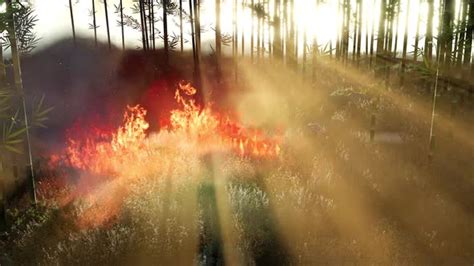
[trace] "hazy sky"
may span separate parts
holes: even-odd
[[[337,14],[338,9],[336,0],[329,0],[314,13],[314,0],[296,0],[296,4],[297,20],[299,32],[308,32],[308,37],[317,36],[319,43],[325,43],[336,39],[338,28],[341,22]],[[71,26],[68,5],[68,0],[32,0],[39,20],[37,30],[38,36],[42,37],[41,46],[67,36],[71,36]],[[77,35],[93,38],[93,31],[89,29],[89,24],[93,22],[90,13],[92,0],[73,0],[74,13]],[[409,36],[415,36],[418,13],[426,14],[426,4],[421,1],[411,1],[410,7],[407,6],[407,0],[402,0],[399,31],[402,35],[405,27],[405,13],[409,10]],[[364,0],[364,10],[368,15],[364,16],[363,27],[363,35],[367,29],[370,33],[372,23],[378,25],[378,0]],[[202,24],[207,25],[209,30],[204,36],[212,40],[213,33],[211,29],[214,25],[214,1],[205,0],[202,12]],[[114,5],[119,3],[119,0],[108,0],[112,42],[120,46],[121,40],[120,30],[116,22],[119,17],[114,11]],[[231,33],[232,27],[232,1],[225,0],[222,5],[222,24],[223,32]],[[107,41],[103,2],[96,0],[98,31],[99,39]],[[250,36],[250,12],[248,8],[238,10],[238,22],[240,29],[245,29],[246,39]],[[128,47],[135,48],[140,45],[140,33],[128,28],[125,33]],[[131,14],[132,0],[124,0],[125,13]],[[424,33],[426,19],[422,17],[420,27]],[[174,26],[174,23],[169,23],[172,31],[179,33],[178,27]],[[185,25],[185,32],[190,33],[189,25]],[[188,2],[185,0],[184,5],[187,11]],[[157,23],[157,28],[161,30],[161,23]],[[438,18],[435,14],[435,26]],[[301,40],[304,35],[300,34]],[[271,5],[270,10],[274,10]]]

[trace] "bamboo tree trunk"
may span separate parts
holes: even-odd
[[[139,1],[141,4],[141,17],[143,21],[142,25],[145,39],[145,45],[147,52],[150,48],[150,44],[149,39],[150,35],[149,37],[148,26],[148,24],[146,12],[146,5],[145,0],[139,0]]]
[[[315,83],[317,76],[316,78],[317,57],[318,49],[318,45],[316,37],[313,37],[312,52],[312,80],[313,84]]]
[[[456,28],[454,32],[454,43],[453,47],[454,47],[452,55],[452,64],[457,63],[457,49],[460,38],[461,33],[462,15],[461,15],[463,11],[462,12],[463,7],[462,2],[459,7],[457,17],[454,18],[455,24]]]
[[[407,3],[406,11],[405,24],[404,35],[402,51],[402,56],[401,75],[400,86],[404,85],[405,74],[406,70],[407,50],[408,46],[408,26],[410,14],[410,0],[408,0]]]
[[[348,60],[349,52],[349,48],[350,28],[350,17],[351,9],[350,0],[346,0],[345,9],[345,21],[346,23],[345,27],[344,46],[344,59],[346,63]]]
[[[365,55],[366,59],[369,58],[369,44],[370,46],[369,39],[369,20],[370,16],[365,16],[364,10],[365,11],[363,7],[362,7],[361,14],[362,17],[366,17],[365,24],[366,22],[365,29]],[[364,5],[364,2],[362,2],[362,6]]]
[[[202,86],[200,62],[201,62],[201,34],[200,13],[200,0],[194,0],[193,2],[194,6],[193,7],[194,14],[195,20],[194,18],[195,36],[195,46],[196,50],[195,57],[195,63],[196,61],[194,74],[195,76],[195,81],[198,88]]]
[[[271,57],[272,53],[272,38],[271,34],[270,15],[270,1],[267,1],[267,8],[268,12],[267,21],[267,30],[268,41],[267,43],[268,49],[269,55],[268,53],[269,58]]]
[[[233,52],[234,70],[234,74],[235,82],[239,81],[238,80],[238,62],[237,58],[238,54],[238,28],[237,19],[238,9],[237,0],[234,0],[233,5]]]
[[[384,55],[384,48],[385,30],[386,6],[386,2],[385,0],[381,0],[380,11],[379,30],[378,28],[377,40],[376,61],[379,68],[383,61],[380,57]]]
[[[394,0],[388,0],[389,4],[389,8],[387,10],[387,23],[386,38],[385,51],[387,56],[391,53],[392,49],[393,39],[393,23],[394,15],[393,4]]]
[[[5,180],[4,178],[6,175],[4,171],[3,161],[6,159],[0,153],[0,174],[3,178],[0,181],[0,232],[4,231],[7,227],[6,210],[7,200]],[[3,44],[0,38],[0,87],[5,87],[7,79],[6,76],[6,68],[4,63],[3,50]]]
[[[149,9],[150,28],[150,32],[152,43],[153,50],[157,49],[156,48],[156,44],[155,29],[155,19],[154,14],[155,16],[154,9],[154,1],[152,0],[150,0]]]
[[[162,6],[163,12],[163,33],[165,56],[165,63],[168,64],[169,62],[169,50],[168,33],[168,29],[167,8],[168,0],[163,0],[163,8]]]
[[[336,59],[340,60],[341,50],[341,45],[340,47],[341,42],[342,30],[342,26],[337,28],[336,45]],[[337,17],[340,17],[341,4],[340,0],[338,0],[337,9]],[[343,24],[344,23],[340,24],[343,25]]]
[[[295,34],[294,41],[293,46],[294,44],[293,64],[295,69],[298,67],[298,63],[299,45],[299,32],[296,28],[295,30]]]
[[[183,5],[183,0],[179,0],[179,8],[180,26],[180,51],[183,52],[184,48],[183,30],[183,8],[182,3]]]
[[[358,11],[357,15],[358,19],[358,26],[357,45],[357,66],[359,66],[360,62],[361,55],[362,37],[362,21],[363,15],[362,17],[363,9],[362,0],[358,0]]]
[[[452,58],[452,50],[453,32],[453,28],[455,1],[453,0],[445,0],[444,3],[443,25],[442,48],[442,54],[445,61],[445,65],[448,66],[451,64]]]
[[[371,31],[370,49],[370,55],[369,66],[372,67],[374,51],[375,34],[375,15],[372,20]],[[376,0],[373,0],[373,6],[376,6]]]
[[[427,2],[428,4],[428,8],[427,25],[425,43],[425,57],[429,62],[432,60],[433,48],[433,25],[434,9],[434,5],[433,0],[428,0]]]
[[[108,44],[108,48],[111,49],[111,44],[110,31],[108,15],[108,11],[107,0],[104,0],[104,8],[105,12],[106,26],[107,34]]]
[[[232,9],[233,19],[232,23],[233,27],[233,38],[232,42],[233,48],[232,46],[233,56],[234,60],[236,61],[237,56],[238,52],[238,32],[237,15],[238,13],[237,0],[234,0],[233,3],[233,11]]]
[[[353,41],[352,54],[352,58],[353,62],[355,61],[357,54],[358,31],[359,23],[359,19],[358,15],[359,11],[359,0],[357,0],[356,4],[355,19],[354,24]]]
[[[274,36],[273,47],[274,55],[276,58],[281,60],[283,57],[283,53],[281,45],[281,29],[280,8],[280,0],[275,0],[274,13],[273,19],[274,23]]]
[[[92,10],[93,22],[94,38],[95,46],[97,47],[98,44],[97,39],[97,28],[96,19],[96,15],[95,0],[92,0]]]
[[[471,61],[472,44],[472,40],[474,31],[474,3],[471,1],[469,5],[469,11],[467,27],[466,33],[466,37],[464,53],[464,64],[467,68],[468,67]],[[471,66],[471,73],[472,71],[472,65],[474,65],[473,63]]]
[[[7,227],[7,221],[6,212],[7,198],[5,186],[6,187],[5,183],[5,179],[1,179],[3,180],[0,180],[0,232],[6,231]],[[5,176],[4,173],[2,160],[3,160],[2,156],[0,154],[0,175]]]
[[[32,150],[30,136],[30,128],[23,85],[22,80],[21,68],[20,61],[20,57],[17,45],[16,33],[15,28],[15,23],[13,11],[12,0],[6,0],[7,6],[7,13],[9,14],[8,21],[8,26],[9,38],[11,46],[11,50],[13,67],[13,74],[16,88],[21,98],[22,104],[23,117],[25,126],[26,144],[27,153],[28,159],[28,164],[27,166],[29,174],[30,190],[30,197],[32,202],[36,204],[37,200],[36,196],[36,192],[35,175],[33,161]]]
[[[394,40],[393,57],[395,58],[397,57],[398,43],[399,26],[400,22],[400,1],[398,1],[397,3],[396,1],[397,9],[396,14],[395,14],[397,22],[395,26],[395,36]]]
[[[306,69],[307,51],[307,33],[305,30],[303,33],[303,46],[302,63],[302,70],[303,78],[305,77],[306,73]]]
[[[125,50],[125,40],[124,25],[125,27],[124,23],[123,8],[123,2],[124,1],[120,0],[120,11],[121,27],[122,43],[122,49]]]
[[[254,4],[254,0],[251,0],[251,6],[250,11],[251,9],[251,31],[250,29],[251,34],[250,39],[250,53],[251,61],[253,64],[254,60],[254,30],[255,32],[254,25],[254,9],[255,5]]]
[[[215,33],[216,49],[216,57],[219,62],[221,55],[221,9],[221,0],[215,0],[215,17],[216,29]]]
[[[257,16],[257,54],[256,52],[257,57],[257,61],[259,61],[260,57],[261,49],[261,19],[258,13]],[[258,4],[260,4],[260,1],[256,0],[258,1]]]
[[[243,29],[241,32],[242,37],[241,38],[241,55],[243,59],[245,56],[245,32]]]
[[[196,49],[195,32],[194,26],[193,9],[193,0],[189,0],[189,10],[190,18],[191,36],[191,40],[193,52],[193,56],[195,69],[196,71],[196,66],[198,65]]]
[[[459,68],[462,64],[464,47],[465,47],[465,40],[467,28],[467,23],[468,7],[468,0],[463,0],[462,10],[462,14],[460,20],[460,32],[459,39],[457,47],[457,60],[456,64]]]
[[[69,0],[69,8],[70,12],[71,26],[72,30],[73,38],[74,45],[76,45],[76,38],[75,27],[74,16],[72,0]]]
[[[145,29],[146,22],[144,19],[144,4],[142,0],[139,0],[139,8],[140,18],[140,22],[142,37],[142,42],[143,50],[147,51],[147,46],[146,31],[146,27]]]
[[[419,44],[420,37],[419,39],[420,25],[421,20],[420,18],[421,14],[419,12],[416,28],[415,38],[414,49],[414,56],[413,60],[416,62],[418,58]],[[432,45],[432,42],[431,43]]]
[[[196,47],[196,54],[198,61],[199,62],[200,62],[201,56],[201,33],[200,14],[200,0],[194,0],[194,9],[195,21]]]

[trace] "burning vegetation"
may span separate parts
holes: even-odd
[[[202,106],[196,103],[194,97],[197,91],[191,84],[183,81],[177,85],[174,98],[179,107],[171,110],[167,125],[161,122],[162,128],[156,132],[149,132],[149,124],[147,120],[147,111],[141,105],[127,106],[123,116],[123,122],[116,130],[104,129],[93,125],[89,128],[81,128],[86,134],[76,134],[67,138],[66,148],[52,155],[48,166],[52,169],[69,169],[61,173],[68,179],[67,175],[73,172],[79,172],[79,179],[72,192],[64,198],[58,200],[64,204],[69,204],[78,198],[85,198],[88,202],[88,207],[83,210],[83,216],[79,222],[80,226],[98,226],[114,217],[119,209],[119,205],[126,195],[130,183],[139,182],[144,177],[152,176],[158,171],[165,171],[164,164],[170,154],[182,152],[199,157],[214,153],[229,154],[243,158],[264,159],[262,160],[275,159],[280,155],[281,135],[268,136],[260,130],[244,126],[228,114],[216,112],[212,107],[212,103]],[[100,196],[107,194],[106,200]]]

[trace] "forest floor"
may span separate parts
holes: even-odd
[[[172,171],[156,173],[153,179],[130,184],[130,193],[120,206],[120,211],[113,220],[103,225],[85,228],[77,225],[82,206],[80,201],[62,207],[53,201],[46,201],[25,211],[10,209],[11,228],[0,239],[0,264],[104,264],[108,265],[149,264],[185,264],[198,263],[207,265],[233,262],[237,264],[370,265],[472,265],[474,261],[474,192],[473,139],[474,112],[472,94],[464,97],[462,103],[455,88],[439,89],[434,127],[435,147],[430,151],[429,142],[432,108],[432,92],[407,79],[405,87],[389,87],[369,70],[330,62],[320,62],[314,77],[309,73],[304,77],[286,67],[272,64],[241,62],[236,80],[231,66],[222,71],[220,82],[214,80],[214,67],[203,67],[203,84],[216,88],[224,84],[229,90],[226,104],[235,108],[246,122],[263,126],[286,125],[280,158],[269,160],[255,160],[227,154],[215,154],[203,157],[180,153],[169,154],[167,159]],[[370,129],[374,134],[370,140]]]

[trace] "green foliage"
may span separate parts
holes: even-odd
[[[33,7],[27,4],[22,4],[19,2],[13,2],[12,5],[12,9],[15,27],[15,31],[16,35],[18,48],[21,53],[26,54],[32,51],[37,45],[39,39],[33,31],[34,27],[35,27],[38,20],[34,12]],[[8,11],[4,13],[0,13],[0,32],[8,32],[1,39],[5,49],[10,48],[10,36],[11,28],[10,23],[12,14]]]
[[[27,129],[24,124],[20,110],[20,109],[15,106],[20,106],[19,97],[14,91],[7,87],[0,88],[0,124],[1,128],[0,143],[0,151],[7,151],[17,153],[21,153],[21,149],[18,146],[23,143],[24,135]],[[46,106],[44,102],[44,94],[33,107],[33,111],[30,118],[32,128],[33,127],[46,127],[45,123],[48,119],[47,115],[53,110],[53,107]]]
[[[44,122],[48,120],[48,119],[47,115],[55,108],[53,107],[46,107],[44,103],[44,95],[42,95],[39,101],[34,108],[32,113],[32,117],[31,124],[38,127],[46,128]]]

